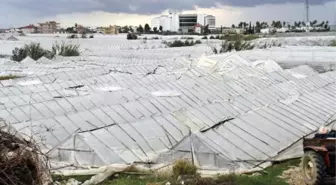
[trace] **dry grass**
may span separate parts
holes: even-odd
[[[19,78],[21,77],[13,75],[8,75],[6,76],[0,76],[0,81],[5,80],[7,80]]]

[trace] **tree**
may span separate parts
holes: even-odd
[[[283,21],[283,27],[286,27],[286,23],[287,22]]]
[[[232,24],[232,28],[235,28],[235,26],[236,25]]]
[[[273,19],[271,26],[274,28],[276,25],[276,23]]]
[[[68,28],[67,27],[65,31],[67,32],[65,33],[74,33],[74,28],[73,27],[69,27]]]
[[[137,27],[137,32],[142,33],[144,32],[144,30],[142,26],[143,25],[139,25],[138,29]]]
[[[209,26],[210,25],[206,25],[204,28],[204,34],[206,34],[210,33]]]
[[[310,23],[311,26],[315,26],[315,25],[317,22],[317,20],[315,20],[311,22]]]
[[[122,27],[122,32],[120,33],[128,33],[129,32],[129,28],[126,24],[126,26]]]
[[[151,29],[149,25],[146,23],[144,29],[145,29],[145,33],[149,33]]]
[[[159,29],[161,33],[163,31],[163,27],[160,25]]]
[[[241,22],[238,24],[238,28],[242,28],[243,26],[243,22]]]
[[[158,31],[157,27],[154,27],[153,29],[154,33],[157,33]]]
[[[260,31],[262,27],[260,22],[258,21],[257,20],[256,25],[255,29],[256,27],[256,32],[259,33],[260,33]]]
[[[326,21],[324,27],[325,29],[329,28],[329,21]]]

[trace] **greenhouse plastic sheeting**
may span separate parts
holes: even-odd
[[[335,114],[336,72],[317,73],[308,66],[301,66],[284,71],[272,61],[259,61],[257,65],[241,56],[234,54],[208,57],[214,65],[206,66],[184,60],[169,60],[175,50],[169,50],[166,56],[167,67],[149,59],[138,52],[139,60],[125,62],[120,59],[110,63],[102,57],[89,56],[90,60],[79,63],[82,69],[57,71],[51,67],[56,64],[40,65],[44,71],[43,75],[32,76],[1,82],[0,95],[0,117],[11,130],[23,137],[33,137],[53,161],[82,166],[103,166],[111,164],[128,164],[137,163],[151,166],[160,165],[169,165],[178,159],[185,158],[192,160],[203,170],[226,171],[247,171],[261,166],[269,161],[286,159],[300,155],[299,145],[292,145],[301,138],[314,132]],[[35,65],[25,68],[29,73],[33,68],[37,70],[39,65]],[[65,67],[75,65],[63,63]],[[206,61],[204,55],[201,60]],[[36,81],[41,83],[28,83]]]

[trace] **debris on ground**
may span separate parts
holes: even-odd
[[[293,185],[305,185],[304,180],[302,174],[301,168],[299,167],[292,167],[287,170],[285,170],[279,178],[285,179],[288,184]]]
[[[31,142],[26,141],[6,132],[0,130],[0,167],[1,171],[0,176],[0,185],[43,185],[51,183],[51,177],[44,158],[40,156],[40,152],[38,148]]]

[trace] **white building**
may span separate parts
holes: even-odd
[[[33,25],[29,25],[24,27],[18,28],[22,31],[21,32],[26,34],[35,33],[37,32],[37,27]]]
[[[211,15],[199,14],[178,14],[175,12],[170,11],[168,15],[164,15],[157,17],[153,18],[151,22],[151,27],[153,28],[157,26],[158,30],[161,25],[163,27],[163,31],[179,32],[186,33],[195,32],[195,26],[198,24],[202,26],[210,25],[209,26],[209,30],[214,30],[216,25],[215,17]]]
[[[215,30],[216,28],[215,29],[216,23],[216,21],[215,16],[210,15],[206,15],[208,16],[205,16],[205,25],[209,25],[209,29],[211,30]]]

